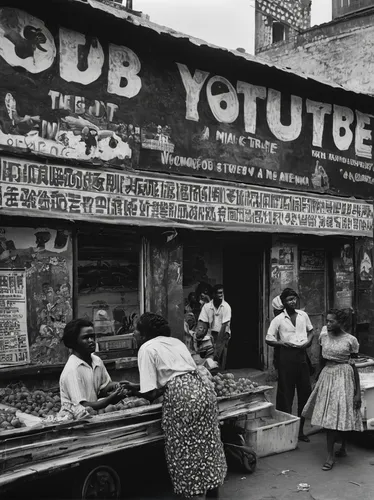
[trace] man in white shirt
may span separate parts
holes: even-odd
[[[298,400],[298,415],[300,416],[311,392],[310,374],[309,367],[307,360],[306,348],[312,344],[313,336],[313,327],[307,314],[303,311],[295,309],[298,297],[297,292],[287,287],[281,294],[280,298],[284,306],[284,310],[273,319],[268,330],[266,337],[266,341],[268,345],[279,348],[278,371],[278,386],[276,402],[276,408],[281,411],[288,413],[292,413],[292,407],[296,387]],[[308,442],[309,440],[304,434],[303,430],[304,424],[304,420],[302,417],[300,426],[299,439]]]
[[[69,322],[64,329],[63,341],[66,347],[70,348],[72,352],[60,376],[60,392],[62,408],[70,411],[74,413],[74,409],[80,406],[92,408],[94,410],[98,410],[106,408],[110,404],[116,404],[126,396],[126,392],[121,386],[121,384],[112,382],[103,362],[99,357],[93,354],[95,350],[95,337],[93,323],[85,319],[77,319]]]
[[[219,284],[214,286],[213,291],[213,299],[204,305],[200,313],[199,320],[208,325],[213,340],[215,355],[215,360],[218,362],[221,369],[225,369],[227,354],[227,349],[231,333],[230,327],[231,319],[231,307],[224,299],[224,290],[223,285]]]

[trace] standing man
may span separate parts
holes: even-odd
[[[310,374],[307,359],[306,349],[312,344],[313,336],[313,327],[307,314],[303,311],[295,309],[298,297],[297,292],[287,287],[281,294],[280,298],[284,306],[284,310],[273,319],[267,332],[266,341],[268,345],[279,349],[278,368],[278,387],[276,401],[276,408],[281,411],[288,413],[292,413],[292,406],[296,387],[298,400],[298,416],[301,416],[302,410],[308,399],[311,392]],[[299,435],[299,439],[309,443],[309,438],[304,435],[304,418],[301,418]]]
[[[224,299],[224,290],[223,285],[219,284],[214,286],[213,291],[213,299],[209,302],[203,305],[199,318],[199,321],[206,323],[210,330],[213,341],[214,349],[214,358],[218,363],[221,369],[224,370],[226,365],[227,351],[228,344],[231,336],[230,324],[231,320],[231,307]]]

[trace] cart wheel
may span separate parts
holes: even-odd
[[[248,449],[243,449],[242,454],[242,463],[244,468],[247,472],[251,473],[255,472],[257,465],[257,457],[255,453],[247,448]]]
[[[85,470],[82,475],[83,476],[79,483],[78,487],[76,488],[77,498],[84,500],[95,499],[105,500],[110,499],[117,499],[120,497],[121,487],[120,479],[116,471],[112,467],[101,465],[94,468]]]
[[[253,473],[255,471],[257,464],[257,457],[254,451],[250,448],[246,446],[242,446],[225,443],[224,447],[227,461],[230,468],[232,467],[236,469],[240,468],[239,469],[245,472]]]

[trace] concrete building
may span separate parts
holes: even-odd
[[[265,28],[263,23],[257,23],[256,28],[256,53],[261,59],[332,82],[340,84],[353,91],[374,94],[374,61],[372,57],[374,41],[374,2],[370,0],[332,0],[333,18],[331,22],[310,28],[297,30],[289,28],[288,35],[281,40],[273,36],[271,43],[261,42],[264,38]],[[298,23],[300,27],[307,26],[310,18],[307,9],[301,10],[299,16],[305,15],[299,18]],[[271,22],[273,26],[282,21],[281,16],[273,9],[271,16]],[[257,5],[257,19],[263,19],[262,1],[258,0]],[[290,2],[278,2],[285,9]]]

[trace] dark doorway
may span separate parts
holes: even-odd
[[[262,266],[262,244],[258,250],[248,249],[248,243],[231,241],[229,247],[225,246],[223,254],[223,281],[225,293],[225,299],[230,305],[232,309],[232,317],[231,328],[232,336],[228,348],[227,369],[246,368],[253,368],[262,369],[260,347],[260,333],[262,313],[262,293],[261,288]]]

